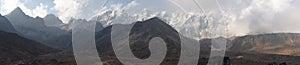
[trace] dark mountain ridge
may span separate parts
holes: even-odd
[[[52,53],[58,52],[59,50],[54,49],[40,43],[36,42],[35,41],[24,38],[14,33],[4,32],[5,31],[0,31],[0,51],[1,51],[0,55],[0,59],[1,65],[10,64],[15,62],[19,60],[30,58],[32,58],[41,55]]]
[[[113,49],[112,50],[111,30],[113,26],[128,27],[132,25],[133,26],[129,34],[129,39],[124,38],[124,39],[121,40],[129,40],[129,42],[130,48],[133,53],[135,57],[142,59],[148,58],[151,54],[149,47],[149,43],[152,38],[159,37],[165,41],[167,48],[167,54],[162,64],[166,64],[170,62],[168,61],[171,60],[173,61],[169,64],[176,64],[179,60],[180,55],[181,51],[181,41],[183,40],[187,41],[187,40],[192,42],[189,43],[196,43],[197,41],[183,36],[176,31],[176,30],[166,23],[164,22],[160,19],[156,17],[143,21],[139,21],[134,24],[116,24],[105,28],[99,32],[96,32],[96,37],[95,35],[96,40],[96,44],[98,49],[98,51],[101,57],[105,57],[109,56],[111,57],[115,57],[115,55]],[[120,43],[120,45],[123,45],[128,43]],[[188,47],[184,47],[184,48],[189,49]],[[180,38],[181,35],[184,38]],[[119,31],[123,30],[124,29],[120,29]],[[190,44],[188,43],[182,43],[185,44]],[[123,48],[119,48],[117,49],[121,49]]]
[[[33,40],[51,47],[53,48],[62,49],[60,48],[65,48],[64,46],[60,46],[53,44],[55,43],[63,45],[65,43],[63,42],[56,42],[51,40],[54,39],[58,39],[59,36],[69,34],[71,33],[67,31],[54,26],[47,26],[45,23],[45,22],[44,18],[38,17],[36,17],[34,18],[27,15],[21,10],[22,9],[18,7],[10,13],[6,15],[5,16],[14,27],[16,31],[17,31],[20,36]],[[47,22],[50,22],[48,18],[47,17]]]
[[[8,19],[0,14],[0,30],[7,32],[13,33],[17,33],[17,32],[14,28],[12,24],[10,23]]]

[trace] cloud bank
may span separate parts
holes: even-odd
[[[300,12],[299,9],[299,5],[295,3],[300,3],[299,1],[297,2],[293,0],[254,0],[248,4],[248,6],[241,7],[240,9],[236,9],[236,11],[229,11],[228,15],[229,14],[235,20],[231,22],[229,29],[231,29],[231,33],[234,33],[238,35],[253,34],[269,33],[280,32],[299,32],[300,30],[298,27],[300,24],[299,19],[298,19],[294,17],[299,17]],[[243,2],[249,2],[247,1],[240,1]],[[233,6],[237,6],[239,5],[235,5]]]

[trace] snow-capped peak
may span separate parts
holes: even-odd
[[[193,13],[187,13],[175,12],[157,11],[153,11],[146,9],[143,10],[139,12],[133,13],[133,14],[128,12],[125,10],[118,10],[121,8],[113,10],[108,10],[104,12],[103,11],[100,15],[93,18],[91,19],[94,20],[100,21],[101,25],[102,23],[104,27],[115,24],[130,24],[137,21],[141,21],[149,19],[155,17],[157,17],[161,19],[165,22],[170,25],[182,34],[188,37],[196,39],[207,38],[223,36],[226,36],[226,24],[224,24],[220,23],[225,21],[220,21],[223,19],[221,18],[217,18],[214,16],[209,14]]]

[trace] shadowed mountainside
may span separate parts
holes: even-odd
[[[37,42],[30,40],[29,40],[18,35],[14,33],[11,33],[0,31],[0,52],[1,50],[0,57],[0,64],[3,63],[8,63],[14,60],[21,60],[19,59],[34,57],[40,55],[56,52],[58,52],[58,50],[54,49]]]
[[[13,33],[17,33],[17,32],[14,28],[12,24],[10,23],[8,19],[0,14],[0,30],[7,32]]]

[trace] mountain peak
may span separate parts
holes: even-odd
[[[158,24],[160,24],[169,25],[166,23],[161,19],[157,17],[152,17],[154,18],[151,18],[147,20],[146,20],[142,22],[150,22]]]
[[[64,23],[57,17],[53,14],[49,14],[44,17],[44,22],[45,20],[46,25],[51,26],[56,25],[60,25]]]
[[[147,20],[161,20],[161,19],[157,17],[154,17],[149,19]]]
[[[47,14],[45,17],[45,18],[50,17],[57,17],[53,14]]]
[[[10,14],[20,14],[25,15],[25,14],[20,7],[18,7],[14,9]]]
[[[137,22],[139,23],[143,23],[145,25],[153,25],[165,27],[172,29],[174,28],[172,27],[161,19],[157,17],[152,17],[154,18],[151,18],[141,22]]]
[[[161,30],[164,30],[170,32],[176,32],[177,34],[177,32],[173,27],[166,23],[161,19],[157,17],[153,17],[153,18],[148,19],[144,21],[139,21],[136,23],[135,23],[133,27],[138,27],[136,28],[132,28],[132,31],[135,31],[143,29],[148,30],[149,29],[153,29],[153,31],[147,31],[150,32]],[[140,27],[142,28],[139,28]]]

